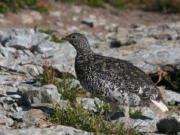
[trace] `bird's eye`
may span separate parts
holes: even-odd
[[[71,37],[74,39],[77,37],[73,36]]]

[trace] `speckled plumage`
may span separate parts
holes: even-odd
[[[78,33],[74,33],[69,35],[64,38],[69,41],[75,48],[77,52],[75,63],[75,69],[77,77],[83,87],[92,94],[97,97],[107,102],[115,104],[119,106],[123,105],[132,106],[137,106],[149,104],[151,100],[160,101],[161,99],[161,95],[158,88],[154,84],[151,80],[150,77],[138,68],[134,66],[130,63],[124,60],[108,57],[103,56],[95,54],[90,48],[88,41],[84,35]]]

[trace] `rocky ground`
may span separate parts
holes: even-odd
[[[74,58],[76,54],[75,50],[71,45],[66,42],[58,43],[51,41],[51,36],[38,31],[35,26],[45,29],[53,29],[57,30],[56,34],[59,38],[74,31],[84,33],[87,37],[93,50],[97,53],[105,56],[109,56],[127,60],[137,66],[148,74],[158,73],[160,71],[180,71],[180,22],[178,22],[178,15],[161,15],[156,13],[144,12],[136,10],[133,11],[129,10],[121,11],[107,6],[107,9],[95,9],[85,6],[77,6],[58,3],[60,4],[54,4],[54,8],[47,14],[41,14],[35,11],[24,10],[16,14],[10,13],[6,15],[0,15],[0,78],[0,135],[50,135],[55,134],[59,135],[64,134],[91,134],[91,133],[66,126],[60,125],[54,125],[48,121],[44,113],[48,113],[52,108],[51,96],[54,103],[65,104],[65,101],[61,99],[61,95],[59,94],[56,86],[52,84],[40,86],[34,84],[34,76],[42,72],[44,64],[50,64],[61,72],[69,72],[75,76],[74,67]],[[180,134],[180,111],[177,106],[180,106],[180,93],[174,91],[164,86],[160,87],[163,94],[165,101],[169,103],[173,102],[176,109],[172,109],[166,113],[161,113],[153,106],[141,108],[142,116],[132,116],[127,125],[130,128],[135,128],[145,135],[152,135],[170,133]],[[98,99],[82,98],[78,98],[77,101],[83,101],[84,106],[89,106],[93,108],[94,104],[93,101]],[[124,117],[119,117],[112,121],[119,121],[120,122],[124,120]]]

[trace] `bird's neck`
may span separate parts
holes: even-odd
[[[89,46],[85,48],[80,48],[76,49],[78,57],[79,56],[92,56],[94,54],[90,47]]]
[[[76,59],[80,59],[84,61],[88,61],[92,59],[94,54],[94,53],[90,48],[88,49],[84,50],[86,49],[78,49],[76,57]]]

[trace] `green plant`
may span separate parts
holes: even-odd
[[[140,134],[136,131],[132,129],[125,130],[123,127],[124,124],[122,123],[118,124],[116,123],[112,123],[108,121],[105,121],[105,118],[101,111],[96,114],[93,111],[89,110],[85,110],[82,105],[83,104],[74,104],[73,106],[68,103],[67,104],[66,108],[62,107],[60,104],[56,104],[54,110],[49,116],[49,120],[52,122],[64,125],[72,126],[79,129],[85,130],[91,132],[99,133],[100,132],[106,134],[128,135],[136,135]],[[103,108],[99,109],[102,110],[103,110]]]
[[[27,8],[28,6],[28,8],[36,10],[41,12],[46,11],[48,10],[49,6],[48,2],[46,1],[48,0],[1,0],[0,3],[0,12],[5,13],[9,11],[14,12],[16,12],[22,8]]]
[[[52,42],[61,43],[65,41],[58,39],[54,33],[58,31],[52,30],[47,30],[39,29],[38,31],[42,33],[45,33],[50,36],[46,37],[46,39],[52,38],[51,39]],[[35,30],[37,29],[36,27]]]
[[[69,77],[66,77],[66,75],[63,75],[63,78],[61,82],[56,85],[60,94],[61,94],[61,98],[64,99],[71,101],[69,102],[74,102],[76,101],[76,97],[85,97],[86,95],[86,91],[84,89],[80,88],[80,85],[73,85],[73,78]]]
[[[168,13],[175,13],[180,12],[180,1],[178,0],[143,0],[142,4],[143,2],[146,6],[145,9],[152,10],[152,11],[156,11]]]
[[[135,110],[134,113],[130,107],[129,113],[133,115],[142,115],[142,114],[141,110]]]
[[[52,84],[57,85],[58,83],[58,79],[56,77],[56,73],[53,67],[51,66],[44,65],[43,67],[43,71],[42,74],[40,74],[35,76],[31,75],[34,77],[35,77],[35,78],[38,83],[39,81],[41,85]]]
[[[169,66],[166,67],[170,68],[170,71],[161,71],[157,73],[153,74],[150,75],[153,81],[156,82],[157,85],[161,85],[166,86],[167,89],[170,89],[175,91],[180,92],[180,70],[177,69],[173,67]]]
[[[102,7],[104,2],[102,1],[104,0],[87,0],[87,4],[90,6],[95,7]]]
[[[115,7],[122,8],[130,2],[129,0],[109,0],[108,3],[113,6]],[[131,0],[131,2],[132,2],[132,1]]]
[[[34,76],[36,80],[36,81],[40,83],[40,85],[53,84],[57,86],[58,90],[58,91],[61,95],[61,98],[64,99],[71,101],[69,102],[74,102],[76,101],[76,97],[86,97],[86,91],[79,86],[81,85],[73,85],[73,77],[72,77],[65,73],[62,74],[62,79],[59,80],[57,77],[58,76],[56,70],[50,65],[47,64],[43,66],[43,70],[42,74],[41,74]]]

